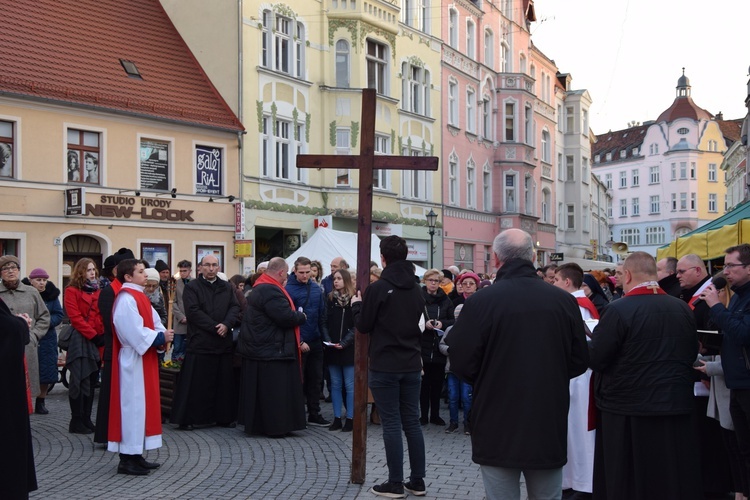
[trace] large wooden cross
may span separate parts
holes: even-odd
[[[362,97],[360,155],[297,155],[297,168],[359,169],[357,276],[357,287],[363,293],[369,283],[370,275],[373,179],[374,169],[406,170],[427,170],[436,171],[438,167],[438,157],[397,156],[375,155],[376,89],[362,89]],[[365,481],[367,422],[367,358],[368,342],[359,339],[355,344],[355,393],[351,482],[361,484]]]

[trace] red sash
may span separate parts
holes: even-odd
[[[146,418],[145,435],[150,437],[162,434],[159,376],[158,356],[155,349],[149,348],[143,356],[142,363],[144,374],[144,383]],[[119,370],[119,352],[122,347],[113,324],[113,346],[111,384],[110,407],[108,426],[108,442],[122,442],[120,387]],[[135,300],[144,326],[154,330],[151,304],[147,296],[134,290],[126,288],[114,290],[117,295],[121,290],[129,293]]]
[[[592,301],[587,297],[575,297],[577,301],[579,306],[587,310],[591,315],[593,319],[599,319],[599,315],[598,311]]]

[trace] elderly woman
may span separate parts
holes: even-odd
[[[458,295],[453,301],[454,306],[456,306],[463,303],[478,290],[479,285],[481,281],[478,275],[472,272],[466,272],[458,276],[456,284],[456,288]]]
[[[48,273],[43,268],[36,268],[29,273],[28,279],[21,280],[25,284],[33,286],[40,294],[50,314],[50,324],[47,333],[39,342],[38,351],[40,394],[36,399],[35,414],[48,414],[45,401],[49,387],[58,381],[58,370],[57,366],[58,356],[56,327],[62,322],[65,314],[59,300],[61,292],[49,279]]]
[[[20,263],[17,257],[10,255],[0,256],[0,276],[2,280],[0,284],[0,297],[6,304],[12,313],[16,315],[26,313],[32,320],[30,331],[30,341],[25,347],[25,352],[27,363],[32,399],[40,396],[40,392],[38,354],[37,349],[40,341],[48,332],[50,325],[50,315],[44,302],[38,291],[33,287],[22,283],[20,277]]]
[[[421,424],[425,425],[429,422],[438,425],[445,425],[445,421],[439,416],[440,397],[445,379],[445,371],[446,357],[439,350],[440,340],[445,330],[454,323],[454,314],[452,302],[440,287],[442,273],[436,269],[431,269],[425,272],[423,279],[424,283],[423,294],[425,301],[425,328],[422,334],[421,343],[421,350],[423,369],[420,394]]]

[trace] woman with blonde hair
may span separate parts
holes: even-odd
[[[66,368],[70,374],[69,399],[71,410],[70,433],[87,434],[92,433],[95,429],[91,416],[94,397],[94,391],[98,378],[98,373],[101,356],[99,349],[104,347],[103,324],[98,305],[99,292],[98,271],[93,259],[82,258],[75,265],[71,274],[69,285],[65,289],[64,306],[71,325],[75,330],[72,334],[66,360]]]

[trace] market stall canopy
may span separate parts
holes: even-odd
[[[725,250],[729,247],[743,243],[750,243],[750,202],[746,202],[723,216],[716,219],[673,241],[668,245],[663,246],[657,249],[657,260],[668,257],[680,258],[688,254],[697,254],[704,260],[711,260],[723,257]]]
[[[330,272],[330,263],[334,257],[342,256],[352,269],[357,268],[357,233],[342,231],[319,227],[308,240],[295,252],[285,259],[291,270],[296,259],[301,256],[320,261],[324,269],[324,276],[328,276]],[[371,234],[371,260],[376,262],[380,265],[381,260],[379,249],[380,239],[377,235]],[[417,276],[422,276],[426,270],[415,264]]]
[[[563,264],[570,263],[575,263],[579,265],[584,272],[595,270],[614,269],[617,264],[612,262],[602,261],[598,261],[587,259],[569,257],[565,257],[562,261],[555,262],[558,266]]]

